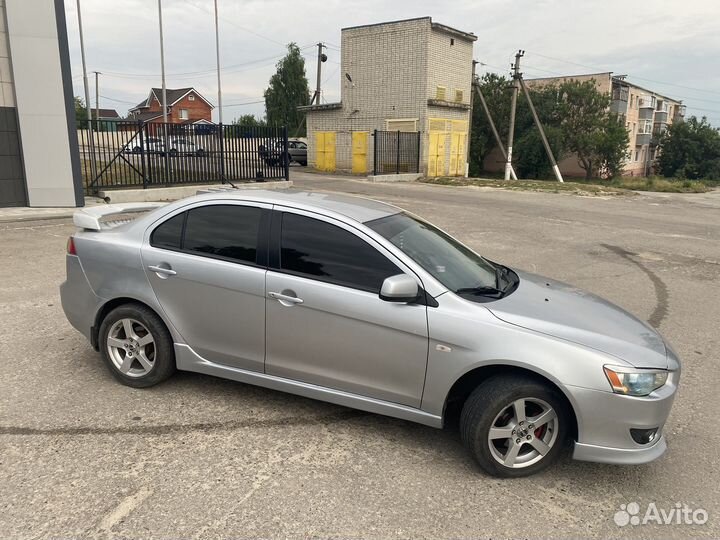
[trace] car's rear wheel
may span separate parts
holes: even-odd
[[[553,389],[531,378],[503,375],[489,378],[481,384],[470,394],[463,407],[460,420],[460,429],[463,442],[483,470],[495,476],[508,477],[528,476],[545,468],[557,459],[562,449],[568,426],[568,417],[564,401]]]
[[[136,304],[128,304],[113,309],[105,318],[100,326],[99,337],[100,351],[113,376],[125,385],[138,388],[152,386],[169,378],[176,371],[173,340],[161,319],[149,308]]]

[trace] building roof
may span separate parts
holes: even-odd
[[[627,85],[642,91],[647,92],[663,99],[664,100],[671,101],[675,103],[682,104],[682,100],[678,100],[674,98],[669,97],[652,90],[642,87],[634,83],[628,81],[624,78],[618,77],[616,76],[612,78],[614,82]]]
[[[114,109],[104,109],[102,108],[98,110],[99,115],[98,113],[99,118],[103,119],[104,118],[108,119],[111,118],[120,118],[120,116],[116,110]]]
[[[432,17],[428,16],[420,17],[382,22],[348,27],[342,28],[342,31],[362,28],[366,28],[384,25],[426,20],[430,22],[432,28],[441,31],[452,34],[458,37],[471,41],[476,41],[477,37],[475,34],[463,31],[438,23],[432,22]]]
[[[137,121],[146,122],[156,119],[162,119],[162,112],[151,112],[148,111],[144,112],[135,112],[129,120],[133,120]]]
[[[616,76],[612,76],[613,72],[599,72],[597,73],[574,74],[568,75],[560,75],[544,77],[540,77],[525,79],[529,84],[533,81],[565,80],[583,77],[590,77],[605,76],[611,78],[612,81],[632,87],[654,95],[666,100],[681,104],[682,101],[664,95],[652,90],[642,87],[623,78]]]
[[[195,89],[191,87],[186,88],[172,89],[166,89],[168,106],[172,106],[191,92],[194,92],[197,96],[208,104],[212,109],[215,106],[206,99]],[[159,101],[157,102],[162,102],[162,88],[152,88],[147,98],[134,107],[129,110],[132,111],[149,107],[153,97]]]

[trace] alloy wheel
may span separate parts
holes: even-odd
[[[559,428],[557,412],[546,402],[536,398],[520,398],[507,405],[495,418],[488,433],[487,440],[492,457],[505,467],[514,468],[521,468],[530,466],[542,460],[556,443]]]
[[[111,360],[116,368],[124,375],[135,378],[147,375],[153,368],[155,361],[155,342],[152,335],[145,325],[134,319],[124,318],[114,323],[108,333],[106,346]]]

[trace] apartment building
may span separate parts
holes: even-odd
[[[610,72],[529,79],[525,81],[530,88],[551,85],[557,85],[573,80],[581,82],[594,81],[599,91],[610,94],[612,99],[610,110],[619,115],[625,123],[629,136],[629,140],[623,174],[630,176],[644,176],[652,172],[652,165],[656,157],[658,138],[675,121],[682,121],[685,114],[685,107],[680,100],[676,100],[627,81],[624,75],[615,76]],[[579,165],[577,160],[573,155],[560,161],[559,168],[564,175],[573,176],[584,176],[585,172]],[[492,170],[496,155],[486,161],[486,165]]]
[[[328,171],[336,170],[364,174],[372,170],[374,143],[372,135],[375,130],[420,132],[420,171],[430,176],[465,175],[468,132],[470,115],[473,46],[476,36],[432,21],[430,17],[380,23],[342,29],[340,75],[342,84],[340,102],[312,105],[299,108],[307,112],[308,147],[308,161],[311,166]]]
[[[649,174],[656,156],[658,139],[671,123],[684,120],[685,107],[680,100],[676,100],[626,81],[624,76],[612,76],[612,95],[611,110],[624,118],[629,133],[628,158],[625,163],[624,174],[638,176],[643,176]]]

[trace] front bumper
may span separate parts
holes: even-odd
[[[660,389],[645,397],[635,397],[577,387],[567,387],[572,397],[578,423],[578,438],[574,448],[573,459],[616,464],[643,464],[658,458],[665,452],[667,445],[662,430],[670,412],[677,388],[680,371],[672,371],[669,376],[667,383]],[[633,429],[648,429],[657,428],[657,433],[654,439],[647,444],[639,444],[632,437],[629,431]]]
[[[631,449],[606,447],[576,442],[574,446],[573,459],[584,461],[628,465],[636,465],[650,462],[660,457],[667,450],[667,444],[664,436],[660,435],[655,441],[643,448],[635,448]]]

